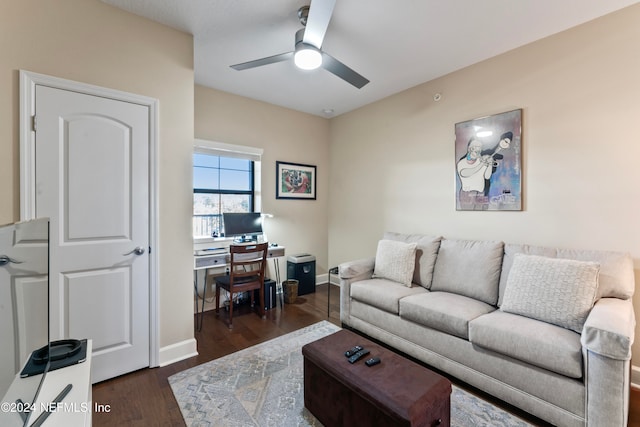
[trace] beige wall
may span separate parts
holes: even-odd
[[[0,142],[0,224],[19,220],[19,73],[21,69],[147,96],[159,99],[159,224],[160,260],[159,285],[160,347],[193,339],[191,247],[191,147],[193,135],[193,44],[191,36],[122,11],[95,0],[13,0],[0,3]]]
[[[509,242],[577,248],[627,251],[632,254],[636,268],[636,282],[640,284],[640,138],[635,126],[640,120],[640,57],[637,53],[640,42],[640,4],[411,89],[332,120],[331,129],[329,240],[329,261],[331,265],[351,259],[374,255],[377,241],[385,230],[439,234],[450,238],[503,240]],[[523,178],[524,208],[522,212],[457,212],[455,202],[454,123],[510,110],[523,108]],[[636,317],[640,318],[640,295],[635,295]],[[443,94],[439,103],[432,100],[435,93]],[[636,340],[634,352],[640,351],[640,341]]]
[[[266,221],[265,227],[269,240],[286,247],[286,254],[309,253],[316,256],[316,274],[325,274],[328,269],[327,224],[329,157],[329,121],[323,118],[278,107],[261,102],[196,85],[195,94],[195,138],[264,149],[262,160],[262,211],[275,215]],[[317,200],[288,200],[275,198],[275,161],[284,161],[317,166]],[[282,278],[286,278],[286,261],[280,263]]]
[[[160,99],[159,201],[160,247],[160,346],[176,344],[193,338],[191,279],[191,159],[195,109],[195,138],[263,148],[263,211],[275,214],[267,226],[270,240],[287,246],[287,253],[311,252],[317,257],[318,274],[342,261],[374,254],[377,240],[384,230],[441,234],[451,238],[491,239],[568,247],[612,249],[631,252],[640,279],[640,227],[636,218],[640,208],[640,172],[635,159],[640,157],[640,142],[633,126],[640,116],[640,56],[635,53],[640,40],[640,6],[635,6],[425,84],[331,120],[300,113],[198,86],[193,90],[192,37],[92,0],[21,0],[1,3],[0,17],[0,224],[19,220],[19,194],[18,69],[22,69],[149,96]],[[455,212],[454,123],[522,107],[523,113],[524,210],[520,212]],[[318,165],[318,201],[275,200],[275,160]],[[433,102],[435,92],[443,93],[442,101]],[[640,296],[636,295],[636,307],[640,308]]]

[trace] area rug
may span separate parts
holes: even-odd
[[[325,320],[307,327],[181,372],[168,379],[187,426],[237,427],[244,426],[319,426],[323,425],[304,407],[303,386],[303,358],[301,352],[301,346],[335,332],[341,329]],[[495,427],[518,427],[531,425],[503,410],[455,386],[451,396],[451,426],[460,427],[478,426]]]

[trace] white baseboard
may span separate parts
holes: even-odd
[[[640,389],[640,367],[633,365],[632,364],[631,373],[631,387],[638,389]]]
[[[195,338],[192,338],[187,340],[169,345],[161,348],[159,354],[159,366],[162,367],[198,355],[197,348],[197,342]]]

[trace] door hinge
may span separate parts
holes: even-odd
[[[37,128],[37,120],[35,115],[33,115],[32,118],[32,131],[36,132]]]
[[[148,254],[152,253],[151,252],[151,246],[149,246],[148,249]]]

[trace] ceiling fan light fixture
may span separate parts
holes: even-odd
[[[292,51],[230,66],[236,70],[242,70],[259,67],[266,65],[290,60],[292,56],[295,64],[298,68],[305,70],[313,70],[320,67],[355,87],[359,89],[369,83],[367,79],[330,55],[321,50],[323,42],[335,4],[337,0],[313,0],[313,9],[309,6],[303,6],[297,13],[304,27],[299,29],[295,34],[295,47]]]
[[[302,43],[299,43],[296,47],[294,58],[294,62],[297,67],[304,70],[311,70],[319,68],[322,64],[322,55],[320,51],[313,46]]]

